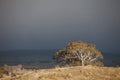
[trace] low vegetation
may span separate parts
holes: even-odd
[[[66,67],[58,68],[50,69],[46,69],[30,70],[32,69],[27,70],[23,69],[25,70],[22,74],[18,74],[13,76],[10,74],[8,74],[4,73],[4,69],[2,66],[0,69],[0,80],[120,80],[120,67],[105,67],[89,66],[76,66],[72,67]]]

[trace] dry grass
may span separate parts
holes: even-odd
[[[83,67],[81,66],[78,66],[74,67],[68,67],[60,68],[50,69],[34,70],[28,70],[23,73],[24,74],[13,76],[12,78],[9,74],[9,76],[5,76],[2,78],[0,79],[3,80],[120,80],[120,67],[103,67],[87,66]]]

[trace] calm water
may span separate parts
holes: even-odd
[[[0,65],[8,64],[9,65],[13,65],[22,64],[26,66],[38,66],[42,68],[43,67],[51,67],[55,65],[55,62],[52,58],[52,57],[57,50],[17,50],[15,51],[0,51]],[[113,66],[120,65],[120,53],[119,55],[117,54],[103,54],[104,56],[104,60],[103,60],[105,64],[105,65],[109,66]]]
[[[26,66],[34,66],[38,67],[43,68],[51,67],[55,65],[55,62],[52,58],[54,54],[57,50],[18,50],[14,51],[1,51],[0,54],[0,65],[8,64],[9,65],[15,65],[22,64]]]

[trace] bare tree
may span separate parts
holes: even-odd
[[[83,66],[91,64],[96,64],[96,62],[99,62],[100,64],[100,59],[103,59],[103,54],[102,56],[101,52],[96,49],[96,45],[94,44],[89,44],[85,42],[81,41],[76,41],[74,42],[68,43],[67,47],[65,49],[61,50],[60,50],[57,52],[56,53],[53,58],[57,60],[57,62],[61,65],[67,65],[65,64],[72,65],[79,65]]]

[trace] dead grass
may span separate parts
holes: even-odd
[[[81,66],[78,66],[74,67],[68,67],[60,68],[50,69],[34,70],[26,70],[23,74],[12,77],[8,77],[10,78],[8,79],[4,77],[0,79],[5,80],[120,80],[120,67],[103,67],[87,66],[83,67]]]

